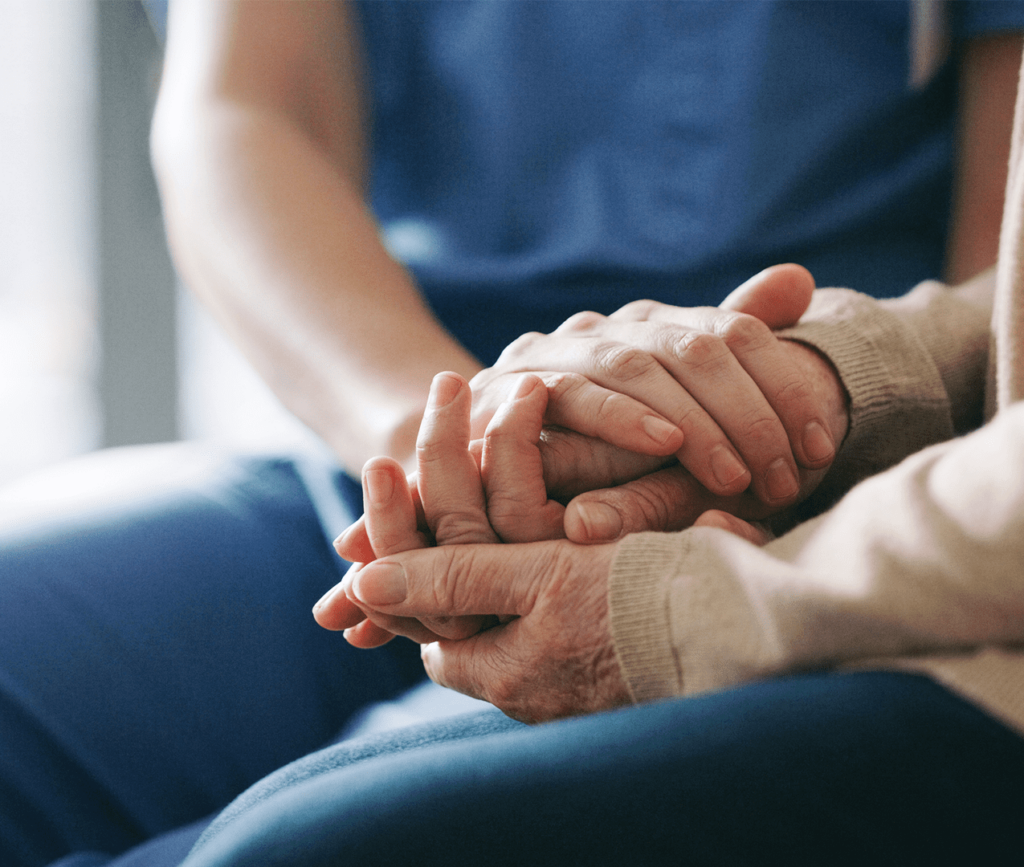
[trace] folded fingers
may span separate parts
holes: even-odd
[[[424,517],[437,545],[483,543],[498,541],[487,517],[486,504],[478,466],[470,450],[470,424],[471,392],[464,379],[453,373],[440,373],[434,379],[417,442],[417,464],[418,486]]]
[[[547,389],[538,377],[528,374],[521,377],[512,395],[499,409],[488,426],[483,443],[481,472],[487,496],[487,512],[490,523],[503,542],[522,542],[563,537],[562,522],[563,506],[548,497],[539,443],[547,397]]]

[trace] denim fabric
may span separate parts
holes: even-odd
[[[328,545],[316,510],[292,458],[230,457],[201,447],[183,445],[104,452],[23,482],[0,499],[0,864],[41,865],[74,851],[118,852],[216,811],[264,775],[326,744],[366,703],[394,696],[424,677],[415,645],[400,640],[379,653],[361,653],[313,623],[311,605],[343,574],[343,564]]]
[[[474,731],[487,717],[466,717],[464,737],[455,728],[444,742],[390,736],[374,744],[338,745],[255,787],[197,846],[183,867],[322,867],[341,864],[674,865],[830,864],[839,865],[1014,863],[1019,857],[1019,817],[1023,808],[1024,740],[929,679],[905,674],[862,673],[804,676],[535,727],[514,726],[492,733]]]

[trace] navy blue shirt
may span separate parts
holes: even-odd
[[[956,94],[956,48],[972,35],[1024,26],[1024,4],[1002,2],[948,4],[946,20],[954,51],[925,86],[911,86],[911,12],[907,2],[382,2],[360,3],[372,90],[374,124],[372,202],[392,251],[407,264],[443,322],[486,363],[524,330],[549,330],[580,308],[608,312],[640,296],[686,305],[714,304],[753,272],[780,261],[798,261],[811,269],[820,285],[844,285],[876,295],[901,294],[922,279],[940,276],[949,208]]]

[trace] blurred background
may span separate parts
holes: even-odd
[[[96,448],[197,438],[217,440],[248,449],[285,448],[312,440],[309,434],[285,412],[179,284],[166,249],[158,199],[149,160],[148,129],[159,80],[162,48],[145,6],[136,0],[0,0],[0,483]]]

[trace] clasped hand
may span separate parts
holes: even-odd
[[[339,541],[339,553],[353,560],[377,560],[356,568],[316,606],[317,621],[331,629],[345,629],[348,640],[356,646],[375,647],[399,633],[421,643],[427,672],[438,682],[491,701],[510,715],[532,721],[608,707],[629,700],[615,657],[608,624],[607,581],[615,544],[581,545],[562,538],[571,521],[560,503],[550,498],[542,428],[555,421],[565,425],[593,398],[607,405],[606,385],[589,378],[584,382],[519,373],[513,396],[492,412],[484,438],[471,444],[471,393],[455,374],[440,374],[433,385],[418,444],[419,474],[410,487],[396,461],[373,459],[364,470],[365,519]],[[638,483],[691,494],[690,512],[715,500],[683,466],[647,476]],[[724,511],[711,511],[697,522],[723,527],[757,542],[764,539],[756,529]],[[756,309],[770,298],[771,281],[760,283],[738,301]],[[644,395],[641,413],[659,405],[656,388]],[[594,443],[600,427],[585,429],[589,449]],[[643,489],[619,490],[621,504]],[[624,447],[617,433],[606,436],[614,449]],[[802,429],[788,417],[784,429]],[[524,542],[512,548],[498,545],[504,541]]]
[[[468,385],[454,373],[442,373],[434,379],[418,443],[418,502],[413,498],[399,464],[385,457],[371,460],[364,471],[365,534],[378,559],[366,566],[356,565],[313,611],[320,625],[345,631],[346,638],[357,647],[375,647],[397,634],[421,643],[425,669],[436,682],[487,700],[518,719],[533,721],[605,707],[629,701],[611,646],[604,586],[616,543],[588,546],[560,539],[563,506],[546,497],[537,445],[547,398],[545,385],[530,373],[522,376],[513,395],[495,414],[475,458],[469,447],[471,394]],[[545,541],[504,545],[499,537],[526,531]]]
[[[808,349],[776,338],[771,329],[793,325],[806,309],[815,285],[810,273],[796,265],[782,265],[756,275],[717,308],[682,308],[650,301],[635,301],[607,317],[589,311],[573,316],[551,334],[527,334],[510,344],[494,365],[472,379],[474,435],[478,437],[520,373],[538,374],[549,390],[542,454],[548,491],[566,501],[577,494],[622,483],[677,462],[710,494],[726,497],[748,491],[770,510],[792,504],[800,495],[799,469],[818,470],[830,465],[836,446],[827,413],[806,370]]]

